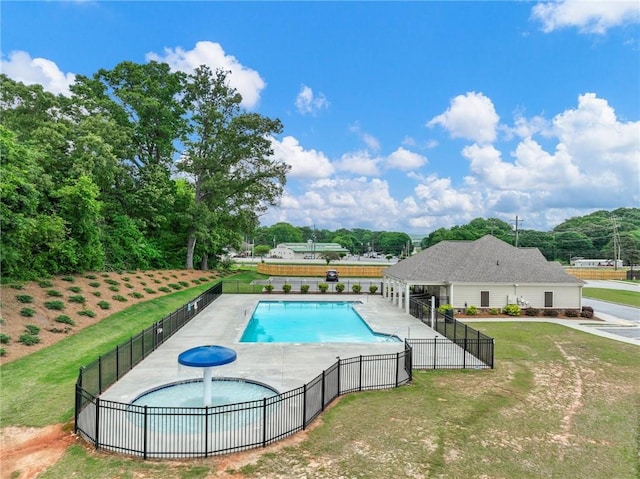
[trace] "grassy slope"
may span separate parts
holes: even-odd
[[[583,289],[583,296],[589,298],[617,303],[636,307],[640,307],[640,293],[632,291],[585,287]]]
[[[98,357],[186,303],[211,287],[212,283],[205,284],[132,306],[51,346],[0,367],[0,377],[2,389],[2,400],[0,404],[0,426],[40,426],[67,421],[73,417],[74,397],[74,386],[80,367],[94,361]]]
[[[350,394],[322,415],[322,423],[300,444],[264,454],[258,462],[241,468],[242,477],[282,478],[287,477],[329,478],[344,477],[498,477],[539,478],[555,477],[603,479],[639,476],[640,468],[637,455],[639,386],[637,380],[638,354],[637,346],[620,343],[552,324],[519,322],[475,324],[485,333],[496,338],[496,369],[480,371],[416,371],[412,385],[393,390]],[[170,462],[149,462],[108,454],[95,455],[86,448],[73,445],[61,461],[44,474],[43,478],[72,477],[110,478],[115,477],[207,478],[220,471],[225,458]]]

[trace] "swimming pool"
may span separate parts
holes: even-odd
[[[398,337],[374,333],[353,307],[358,302],[312,301],[259,301],[239,342],[299,343],[341,342],[348,343],[375,343],[393,341],[399,341]]]

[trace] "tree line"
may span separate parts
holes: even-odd
[[[622,259],[625,264],[637,264],[640,260],[640,208],[619,208],[611,211],[602,210],[586,215],[568,219],[558,225],[551,231],[546,232],[527,229],[515,230],[516,226],[495,218],[478,218],[465,225],[436,229],[421,241],[421,248],[427,248],[443,240],[475,240],[487,234],[491,234],[511,244],[516,244],[520,247],[537,247],[548,260],[557,261],[567,264],[573,258]]]
[[[229,246],[239,248],[244,236],[257,228],[259,216],[282,195],[289,166],[272,158],[271,138],[282,131],[281,121],[245,111],[241,106],[242,97],[229,83],[229,72],[201,66],[192,73],[173,72],[166,63],[150,62],[143,65],[124,61],[111,70],[102,69],[90,77],[77,75],[69,97],[48,93],[39,85],[27,86],[0,74],[1,223],[0,268],[4,277],[28,279],[45,275],[109,269],[139,269],[198,266],[205,269]]]

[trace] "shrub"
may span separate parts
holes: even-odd
[[[344,291],[345,287],[346,286],[342,283],[337,283],[335,287],[335,288],[338,293],[342,293]]]
[[[120,284],[118,281],[111,279],[105,279],[105,283],[110,284],[108,285],[116,286]]]
[[[150,294],[154,294],[157,292],[151,288],[147,287],[145,287],[144,290],[146,293]]]
[[[84,304],[86,301],[85,297],[81,295],[73,295],[68,298],[69,302],[75,303]]]
[[[72,330],[68,327],[62,328],[52,327],[47,330],[49,331],[56,334],[65,333],[65,334]]]
[[[163,286],[164,287],[159,287],[158,290],[165,293],[170,293],[171,291],[171,289],[167,287]]]
[[[453,306],[450,304],[443,304],[438,307],[438,313],[445,315],[448,313],[450,314],[453,310]]]
[[[372,284],[369,286],[369,290],[370,294],[375,294],[377,291],[379,286]]]
[[[579,316],[579,314],[578,310],[574,309],[569,309],[565,310],[565,316],[574,318]]]
[[[56,297],[62,297],[63,295],[63,293],[57,290],[47,290],[47,296]]]
[[[197,278],[202,282],[208,282],[209,280],[209,278],[205,277],[199,277],[201,278]]]
[[[351,289],[354,294],[358,294],[361,292],[362,286],[359,284],[354,284]]]
[[[329,285],[326,283],[320,283],[319,282],[318,287],[321,293],[325,293],[328,291]]]
[[[196,285],[200,284],[200,280],[196,279],[194,279],[193,278],[192,283]]]
[[[103,294],[99,291],[93,291],[92,294],[97,297],[101,297],[101,294]]]
[[[129,282],[130,280],[131,279],[127,276],[125,276],[121,278],[123,280],[121,281]]]
[[[44,303],[44,304],[47,309],[54,310],[61,310],[65,308],[65,305],[63,301],[60,301],[56,300],[54,301],[48,301]]]
[[[524,311],[527,316],[534,317],[539,315],[539,309],[533,308],[528,308],[524,309]]]
[[[148,284],[144,281],[142,281],[139,283],[143,286],[145,286]]]
[[[130,293],[129,292],[129,296],[133,297],[134,298],[139,299],[144,297],[142,293],[134,291]]]
[[[97,278],[96,275],[92,274],[89,274],[85,275],[85,278],[88,279],[93,280]]]
[[[168,286],[173,289],[176,290],[181,290],[182,288],[183,287],[176,283],[168,283]]]
[[[467,315],[474,316],[477,314],[478,310],[476,306],[472,305],[467,307],[465,312]]]
[[[55,318],[55,322],[66,324],[73,326],[75,326],[75,321],[68,316],[66,315],[59,315],[59,316]]]
[[[129,301],[127,299],[127,298],[121,295],[115,295],[111,297],[113,298],[112,299],[116,301],[123,302]]]
[[[6,356],[6,349],[4,348],[0,348],[0,357],[2,357]]]
[[[300,292],[304,294],[308,293],[309,289],[310,289],[310,285],[306,284],[302,284],[300,288]]]
[[[81,287],[77,286],[72,286],[67,289],[70,291],[76,293],[80,293],[81,291]]]
[[[282,287],[284,293],[288,293],[290,292],[292,288],[291,284],[285,283]]]
[[[100,282],[94,281],[95,282],[90,282],[89,285],[90,286],[95,288],[100,286]]]
[[[72,276],[68,275],[67,276],[63,276],[61,279],[64,281],[70,282],[74,282],[75,280],[76,279]]]
[[[556,317],[559,315],[559,311],[555,309],[546,309],[543,311],[543,315],[547,317]]]
[[[109,278],[109,274],[108,273],[104,273],[100,275],[102,276],[101,277],[105,278]]]
[[[581,315],[583,317],[589,319],[593,318],[594,314],[594,311],[592,307],[587,306],[583,306],[582,308]]]
[[[94,311],[90,310],[82,310],[78,312],[78,315],[83,316],[91,317],[92,318],[96,316],[96,314]]]
[[[24,284],[14,283],[9,286],[13,289],[20,290],[22,290],[24,288]]]
[[[12,338],[8,335],[4,333],[0,333],[0,344],[9,344],[11,339]]]
[[[516,304],[508,304],[503,308],[503,312],[508,315],[511,316],[520,316],[521,312],[521,308]]]
[[[31,308],[22,308],[20,311],[20,315],[24,317],[30,317],[34,316],[35,312],[36,311]]]
[[[104,300],[101,301],[96,304],[101,308],[101,309],[106,310],[110,309],[111,306],[109,302]]]
[[[155,279],[152,281],[156,284],[160,284],[163,282],[157,279]]]
[[[497,308],[490,308],[489,310],[489,314],[493,315],[497,315],[500,314],[500,310]]]
[[[268,284],[264,286],[264,291],[268,293],[271,293],[273,291],[274,287],[272,284]]]
[[[183,286],[184,287],[189,287],[189,282],[187,281],[179,281],[179,284]]]
[[[119,287],[115,285],[111,285],[110,287],[109,285],[109,290],[113,291],[114,292],[119,292],[120,290],[120,288]]]
[[[129,283],[125,283],[124,285],[126,288],[133,289],[134,287],[133,285]]]
[[[33,297],[30,295],[22,294],[24,295],[16,295],[16,299],[21,303],[32,303],[33,301]]]
[[[40,330],[40,327],[37,326],[32,324],[28,324],[25,326],[27,334],[35,335],[39,334]]]
[[[53,283],[51,281],[47,280],[42,280],[38,282],[38,284],[41,288],[45,288],[52,287],[53,285]]]
[[[30,345],[38,344],[40,341],[40,337],[36,335],[28,334],[24,334],[19,337],[18,341],[23,344],[27,346],[32,346]]]

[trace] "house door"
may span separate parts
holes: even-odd
[[[544,307],[553,307],[553,292],[549,292],[549,291],[544,293]]]

